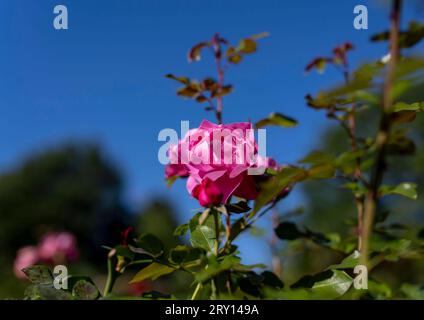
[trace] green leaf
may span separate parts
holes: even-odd
[[[88,281],[84,280],[80,280],[73,286],[72,291],[72,295],[78,299],[83,300],[94,300],[98,298],[100,294],[96,286],[92,283]]]
[[[171,273],[176,270],[175,269],[169,266],[161,264],[155,262],[139,271],[130,282],[130,284],[140,282],[148,279],[155,280],[160,277],[164,275],[166,275]]]
[[[235,213],[244,213],[250,211],[251,209],[245,201],[239,201],[238,203],[228,204],[225,205],[226,208],[228,212]]]
[[[23,269],[22,270],[31,282],[35,284],[49,284],[53,283],[53,277],[51,272],[48,267],[47,267],[43,265],[34,265]]]
[[[294,295],[294,299],[335,299],[345,294],[349,289],[353,283],[353,279],[348,274],[343,271],[337,270],[328,270],[317,274],[305,276],[291,286]],[[290,292],[285,292],[285,295],[291,296]]]
[[[339,264],[335,264],[328,267],[327,270],[334,269],[352,269],[357,265],[359,264],[359,252],[355,251],[350,255],[343,259]]]
[[[401,286],[401,291],[408,299],[417,300],[424,300],[424,286],[420,285],[417,285],[405,283]]]
[[[217,261],[209,261],[208,267],[196,273],[195,278],[195,282],[205,282],[208,280],[225,271],[235,269],[238,267],[239,270],[246,270],[240,263],[240,258],[232,255],[224,256],[221,260]],[[216,259],[216,257],[212,257],[209,259]]]
[[[305,100],[306,100],[308,106],[314,109],[320,110],[321,109],[329,109],[333,111],[343,111],[346,109],[342,107],[352,102],[351,100],[342,99],[333,97],[329,97],[327,93],[323,92],[319,92],[315,98],[310,95],[309,94],[305,96]]]
[[[329,278],[325,280],[317,282],[313,285],[312,289],[315,293],[328,299],[333,299],[343,295],[348,291],[352,284],[353,280],[348,274],[343,271],[337,270],[333,270],[333,275]]]
[[[405,58],[405,57],[398,62],[395,74],[395,78],[398,80],[399,79],[403,79],[404,77],[408,77],[421,71],[424,67],[424,59],[421,57],[411,57]]]
[[[334,163],[334,164],[338,169],[342,170],[345,174],[349,174],[353,173],[356,167],[357,163],[357,159],[361,159],[365,154],[365,151],[360,149],[361,150],[352,151],[348,151],[343,153],[338,156]]]
[[[190,229],[191,233],[190,237],[190,241],[193,247],[197,248],[201,248],[207,251],[211,251],[214,249],[214,245],[216,240],[215,229],[215,222],[213,214],[209,214],[200,226],[199,222],[200,214],[196,214],[190,222]]]
[[[135,255],[133,251],[131,249],[132,246],[131,245],[129,246],[119,245],[114,248],[115,251],[115,255],[118,257],[122,257],[131,261],[132,260],[134,259]]]
[[[384,68],[384,64],[378,62],[376,63],[371,63],[362,65],[358,69],[354,71],[350,81],[346,84],[342,85],[330,90],[326,91],[325,95],[327,99],[338,99],[343,98],[354,97],[356,94],[373,87],[373,79],[379,75]]]
[[[392,194],[402,195],[403,196],[411,199],[416,200],[418,196],[417,193],[417,185],[414,183],[405,182],[395,186],[390,186],[384,185],[380,187],[379,191],[382,196]]]
[[[305,236],[305,233],[300,231],[299,230],[295,224],[290,222],[281,222],[274,230],[278,238],[285,240],[294,240]]]
[[[372,251],[379,252],[383,253],[384,259],[388,261],[397,261],[403,256],[407,256],[410,252],[411,244],[411,240],[405,239],[398,239],[386,234],[373,234],[371,238],[371,243],[370,248],[371,246]],[[377,262],[379,261],[378,255],[376,258]]]
[[[180,265],[184,263],[191,262],[200,259],[203,254],[202,250],[198,248],[193,248],[186,246],[182,245],[178,245],[178,246],[171,250],[169,254],[170,261],[178,265]]]
[[[333,177],[335,173],[335,169],[333,165],[329,164],[319,164],[321,165],[316,165],[311,167],[308,171],[308,177],[314,179],[329,179]]]
[[[360,183],[350,182],[345,184],[344,183],[343,187],[352,191],[355,196],[358,197],[365,195],[366,191],[367,193],[367,188]]]
[[[392,298],[392,291],[390,287],[385,283],[376,281],[372,279],[368,279],[368,289],[367,293],[371,295],[373,299],[380,300],[387,300]]]
[[[305,164],[311,164],[316,165],[332,163],[335,159],[334,155],[321,151],[312,151],[306,156],[302,159],[298,161],[298,163]]]
[[[175,236],[183,236],[187,233],[189,229],[189,225],[186,223],[181,225],[176,228],[173,234]]]
[[[157,258],[161,256],[164,252],[164,247],[162,241],[155,236],[151,234],[142,234],[139,238],[135,240],[135,242],[136,246],[130,245],[128,245],[128,249],[132,252],[135,253],[148,255],[154,258]]]
[[[166,77],[170,79],[172,79],[181,83],[186,84],[184,85],[189,85],[190,83],[190,82],[189,78],[181,76],[176,76],[172,74],[167,74]]]
[[[415,153],[416,149],[415,143],[407,136],[407,130],[404,128],[399,128],[392,131],[390,135],[389,140],[387,144],[387,153],[390,154],[410,155]]]
[[[35,300],[74,300],[75,298],[68,292],[63,290],[57,289],[51,284],[39,284],[28,287],[25,293],[26,299]]]
[[[394,104],[392,108],[392,112],[409,111],[420,111],[424,110],[424,102],[407,103],[403,102],[398,102]]]
[[[263,119],[259,121],[255,124],[256,128],[261,128],[267,126],[273,125],[274,126],[279,126],[287,128],[294,127],[298,125],[298,122],[294,119],[290,117],[284,115],[280,113],[271,113],[268,117]]]
[[[409,29],[400,31],[398,38],[399,48],[403,49],[404,48],[408,48],[412,47],[421,41],[424,37],[424,25],[419,22],[411,21],[408,28]],[[377,42],[378,41],[388,41],[390,36],[389,31],[385,31],[380,33],[376,34],[371,37],[371,41]]]

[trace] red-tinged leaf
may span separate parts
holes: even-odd
[[[201,59],[201,50],[206,47],[210,45],[210,43],[208,42],[200,42],[191,48],[188,54],[188,58],[189,62],[198,61]]]
[[[245,54],[249,54],[255,52],[257,48],[256,41],[252,39],[248,38],[241,40],[237,49],[237,51]]]
[[[308,72],[315,68],[319,73],[323,72],[328,62],[331,62],[331,59],[322,57],[317,57],[319,58],[316,58],[309,63],[307,65],[305,68],[305,72]]]
[[[199,94],[200,90],[199,86],[193,83],[190,84],[182,88],[177,91],[177,95],[185,97],[193,98]]]
[[[182,76],[176,76],[172,74],[167,74],[166,77],[170,79],[172,79],[181,83],[186,84],[184,85],[189,85],[190,83],[190,82],[189,78]]]

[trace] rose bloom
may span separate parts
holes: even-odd
[[[31,266],[35,264],[39,261],[39,257],[37,247],[33,246],[25,246],[18,250],[16,258],[14,264],[14,272],[16,276],[17,277],[21,279],[26,279],[26,275],[22,272],[22,269]]]
[[[76,238],[69,232],[52,232],[45,235],[41,240],[38,246],[38,251],[40,259],[47,263],[51,263],[70,262],[74,261],[78,258],[78,254]]]
[[[202,206],[207,206],[223,204],[227,202],[232,195],[249,200],[255,199],[258,193],[254,177],[248,174],[248,169],[261,167],[264,169],[271,166],[276,166],[275,161],[267,158],[258,157],[258,148],[254,139],[252,123],[246,122],[217,125],[208,121],[204,120],[197,129],[190,130],[182,140],[176,145],[171,146],[168,153],[170,163],[165,170],[167,178],[188,176],[187,185],[188,192],[197,199]]]

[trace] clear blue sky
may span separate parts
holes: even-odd
[[[0,168],[4,170],[14,165],[27,154],[67,140],[87,139],[101,143],[123,172],[125,177],[125,197],[128,204],[133,205],[147,201],[151,196],[160,195],[173,201],[182,221],[188,219],[198,204],[188,196],[183,182],[175,184],[169,191],[163,183],[163,168],[157,160],[157,151],[161,144],[157,140],[158,132],[164,128],[179,128],[180,120],[189,120],[194,127],[204,118],[215,120],[195,103],[175,97],[176,83],[164,78],[168,72],[200,77],[213,70],[207,59],[197,64],[186,63],[187,48],[217,32],[234,42],[242,37],[264,31],[270,32],[271,36],[261,41],[258,53],[247,58],[241,65],[229,70],[227,80],[235,85],[235,92],[225,100],[224,120],[228,122],[259,119],[276,110],[299,119],[301,124],[295,129],[269,129],[268,134],[268,153],[280,162],[294,161],[319,144],[319,134],[326,124],[323,114],[307,109],[303,98],[306,93],[316,91],[338,81],[339,75],[331,70],[323,76],[312,74],[306,77],[303,72],[304,65],[316,55],[329,53],[332,47],[344,41],[352,41],[358,49],[351,54],[355,64],[382,56],[385,52],[384,46],[368,43],[370,35],[385,28],[387,24],[387,10],[380,1],[336,0],[332,1],[232,0],[223,1],[177,0],[71,0],[1,0],[0,8]],[[259,257],[265,262],[269,261],[269,254],[264,242],[243,240],[240,247],[247,252],[246,261],[251,262]],[[69,9],[69,30],[59,32],[53,28],[53,6],[64,3]],[[353,7],[358,4],[367,4],[369,11],[369,30],[356,31],[353,27]],[[287,201],[287,207],[299,206],[302,195],[294,193]],[[410,8],[407,18],[420,16]]]

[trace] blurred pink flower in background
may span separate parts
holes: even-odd
[[[33,246],[25,246],[18,250],[16,258],[14,264],[14,272],[17,278],[24,279],[26,278],[26,276],[21,270],[27,267],[31,266],[35,264],[39,261],[39,257],[37,247]]]
[[[52,232],[43,236],[38,246],[38,250],[39,256],[42,261],[46,263],[59,263],[70,262],[74,261],[78,258],[78,254],[76,238],[69,232]]]
[[[77,247],[76,237],[69,232],[63,231],[65,232],[51,232],[44,235],[37,246],[25,246],[18,250],[14,264],[14,272],[17,277],[24,280],[26,278],[25,274],[21,271],[24,268],[40,263],[51,264],[59,264],[72,262],[78,259],[79,253]]]

